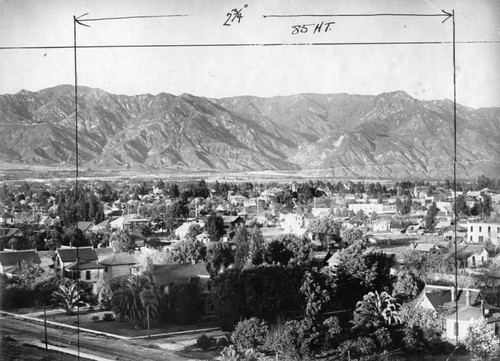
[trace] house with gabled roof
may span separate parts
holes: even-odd
[[[36,252],[36,250],[22,250],[18,251],[0,251],[0,274],[4,274],[11,278],[20,268],[23,262],[30,263],[34,265],[40,265],[41,261],[40,258]]]
[[[412,242],[409,247],[411,251],[421,252],[426,253],[434,253],[441,252],[445,251],[445,249],[433,243]]]
[[[158,284],[165,294],[169,294],[169,286],[176,284],[187,284],[197,282],[201,294],[209,295],[208,283],[210,278],[210,275],[204,263],[186,263],[182,264],[176,263],[172,264],[154,265],[151,272]]]
[[[125,253],[113,253],[108,257],[100,261],[99,264],[104,267],[103,279],[108,279],[116,277],[135,274],[139,273],[140,268],[137,264],[137,260],[131,254]]]
[[[81,230],[83,232],[87,232],[92,231],[92,229],[96,226],[92,223],[94,222],[87,222],[79,221],[77,224],[77,228]]]
[[[72,272],[76,270],[77,266],[83,265],[83,261],[94,262],[95,268],[96,270],[101,269],[96,262],[99,259],[95,251],[92,247],[67,247],[63,246],[57,249],[54,256],[54,269],[55,273],[59,273],[63,277],[65,276],[65,272],[70,271]],[[92,264],[86,263],[85,267],[89,268]],[[72,270],[67,270],[68,266],[72,266]],[[86,273],[83,278],[84,280],[88,277]],[[79,263],[75,263],[77,260],[78,257]],[[91,275],[90,278],[96,278]],[[76,275],[77,277],[82,276],[80,275]]]
[[[94,283],[103,278],[102,272],[105,267],[92,260],[88,260],[79,258],[79,259],[65,266],[65,271],[69,278],[82,280],[90,283]]]
[[[484,302],[485,300],[479,289],[459,288],[457,291],[458,297],[455,296],[455,290],[454,286],[426,285],[417,299],[415,306],[435,311],[439,311],[441,308],[454,307],[457,302],[459,306],[477,306]]]
[[[139,229],[143,226],[149,225],[150,219],[142,217],[137,214],[127,214],[129,215],[122,216],[109,223],[111,228],[115,228],[121,230],[130,230]]]
[[[6,226],[7,225],[13,225],[14,223],[14,216],[8,212],[3,212],[0,216],[0,223],[1,223]]]

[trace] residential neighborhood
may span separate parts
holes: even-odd
[[[205,324],[236,332],[244,318],[254,317],[272,325],[276,318],[303,314],[303,301],[312,302],[314,294],[301,296],[308,279],[316,279],[318,290],[323,289],[317,310],[301,319],[304,327],[331,314],[339,315],[329,321],[360,335],[379,326],[361,321],[363,303],[381,297],[394,306],[394,319],[385,323],[384,330],[395,345],[399,332],[418,339],[406,325],[427,330],[430,316],[434,323],[432,340],[442,342],[441,348],[466,342],[470,327],[479,321],[496,336],[500,336],[500,199],[500,188],[479,188],[477,183],[461,184],[462,192],[456,194],[445,184],[401,182],[381,184],[344,181],[332,182],[327,181],[257,184],[195,181],[180,183],[168,183],[160,179],[144,181],[121,179],[112,183],[100,180],[84,182],[77,192],[67,183],[3,185],[2,198],[0,272],[3,278],[2,310],[13,310],[53,301],[59,287],[69,293],[73,284],[86,291],[84,309],[110,312],[113,318],[128,321],[133,329],[149,329],[139,309],[132,312],[124,303],[127,290],[136,289],[137,295],[148,292],[156,327],[169,324]],[[320,349],[311,348],[308,352],[355,352],[360,336],[356,339],[324,340]],[[18,306],[9,298],[17,288],[28,295]],[[416,350],[403,339],[400,350],[410,354]],[[46,282],[45,291],[54,293],[42,299],[38,287]],[[290,304],[273,311],[272,303],[285,301]],[[275,292],[272,299],[262,293],[262,287]],[[27,281],[20,281],[27,274],[35,275]],[[66,312],[74,314],[76,303]],[[280,281],[288,272],[292,278]],[[424,337],[418,343],[431,342]],[[439,352],[429,347],[428,352]]]

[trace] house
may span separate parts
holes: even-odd
[[[471,306],[459,307],[458,312],[454,312],[446,317],[446,334],[447,338],[453,340],[458,336],[458,340],[464,340],[467,336],[469,325],[475,320],[486,319],[488,327],[492,329],[498,337],[500,330],[500,309],[487,304],[482,301],[480,306]],[[458,319],[458,327],[456,327],[457,317]],[[455,334],[456,330],[458,331],[458,335]]]
[[[88,260],[81,258],[79,258],[73,262],[72,262],[65,266],[64,270],[66,274],[70,278],[75,280],[79,279],[90,283],[94,283],[103,278],[102,270],[104,269],[104,266],[100,265],[94,260]]]
[[[110,223],[111,222],[117,218],[109,218],[105,220],[92,227],[91,231],[95,233],[100,232],[107,230],[108,230],[111,228]]]
[[[91,222],[78,222],[77,224],[77,228],[84,232],[92,231],[92,229],[96,226]]]
[[[372,224],[372,231],[375,232],[387,232],[391,230],[391,222],[387,220],[378,220]]]
[[[500,223],[496,222],[491,223],[481,222],[467,222],[467,242],[472,243],[483,243],[489,240],[494,244],[492,245],[500,246]]]
[[[457,246],[457,258],[459,259],[469,268],[482,267],[489,259],[489,253],[487,249],[483,245],[475,244],[461,244]],[[447,253],[447,257],[451,258],[455,258],[455,249],[453,246]]]
[[[19,251],[0,251],[0,274],[4,274],[11,277],[19,270],[23,262],[31,263],[36,265],[40,265],[41,261],[39,256],[36,252],[36,250],[23,250]]]
[[[416,302],[415,307],[420,307],[434,311],[438,311],[443,308],[450,307],[455,307],[457,301],[460,309],[461,306],[477,306],[484,302],[484,298],[481,294],[479,289],[475,289],[461,288],[457,290],[458,299],[455,298],[455,290],[454,286],[426,285],[421,293],[418,297]]]
[[[0,224],[1,222],[4,226],[9,225],[13,225],[14,223],[14,216],[11,214],[7,212],[4,212],[0,217]]]
[[[431,243],[425,243],[413,242],[409,245],[410,250],[419,252],[430,253],[435,253],[443,251],[443,249],[439,246],[435,244]]]
[[[149,225],[150,220],[148,218],[144,218],[137,214],[127,214],[129,215],[122,216],[109,223],[111,228],[115,228],[121,230],[136,230],[141,228],[141,227]]]
[[[5,240],[9,240],[12,238],[19,238],[24,236],[23,232],[20,229],[16,228],[5,228],[1,227],[0,230],[0,243],[1,243]]]
[[[195,219],[191,219],[189,220],[188,220],[176,229],[175,230],[174,232],[177,238],[181,239],[181,240],[185,238],[188,233],[191,226],[194,225],[199,225],[201,230],[202,229],[203,229],[206,223],[202,220]]]
[[[76,270],[77,266],[83,264],[76,264],[77,258],[81,261],[79,262],[86,261],[93,262],[97,266],[98,257],[95,251],[92,247],[62,247],[57,249],[54,256],[54,270],[56,274],[59,273],[63,277],[65,276],[66,268],[69,266],[73,266],[71,271]],[[85,264],[85,267],[89,268],[90,264]],[[83,279],[87,278],[85,273]],[[95,269],[99,269],[102,267],[98,267]]]
[[[190,263],[179,264],[174,264],[154,265],[151,272],[158,284],[165,294],[169,294],[169,287],[175,284],[178,285],[184,284],[197,283],[201,295],[205,295],[208,297],[210,292],[209,287],[209,283],[210,275],[204,263],[198,263],[194,264]]]
[[[113,253],[112,255],[99,262],[100,265],[104,267],[103,278],[108,279],[121,276],[137,274],[139,270],[136,259],[131,255],[127,253]]]
[[[229,234],[239,226],[244,225],[245,225],[245,221],[242,217],[238,216],[223,216],[224,226],[224,230],[226,235],[231,235]]]
[[[306,225],[305,224],[304,216],[300,214],[290,213],[288,214],[280,214],[280,226],[286,234],[287,233],[291,233],[294,231],[293,230],[302,228]]]
[[[202,242],[207,245],[211,242],[210,234],[209,236],[208,232],[205,231],[196,236],[196,240]]]
[[[335,269],[340,263],[340,255],[339,251],[337,251],[334,253],[326,260],[327,266],[333,269]]]

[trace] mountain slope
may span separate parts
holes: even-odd
[[[145,169],[256,170],[272,169],[279,170],[306,169],[313,174],[341,177],[400,177],[445,178],[453,173],[453,103],[449,101],[420,101],[401,91],[371,96],[340,94],[302,94],[284,97],[262,98],[247,96],[218,99],[209,99],[186,94],[176,96],[169,94],[127,96],[110,94],[98,89],[80,87],[79,92],[79,156],[81,166],[104,169]],[[22,91],[13,95],[0,95],[0,160],[13,163],[54,165],[75,164],[74,88],[68,84],[36,92]],[[457,137],[458,173],[460,177],[475,177],[480,174],[497,177],[500,172],[500,108],[475,109],[457,106]]]

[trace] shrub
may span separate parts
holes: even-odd
[[[203,334],[198,338],[196,343],[198,347],[199,347],[204,351],[208,351],[206,350],[213,349],[216,345],[216,339],[213,337],[205,335],[207,334]]]
[[[229,339],[225,336],[223,336],[219,338],[218,337],[216,346],[220,348],[223,348],[229,346]]]
[[[103,321],[114,321],[115,319],[115,317],[113,313],[105,313],[103,317]]]
[[[239,322],[231,336],[231,340],[234,344],[237,350],[241,352],[250,349],[257,349],[263,346],[267,336],[268,332],[268,327],[265,322],[254,317],[244,320]]]
[[[374,340],[368,337],[360,337],[353,340],[347,340],[340,344],[337,350],[339,354],[341,360],[345,360],[370,356],[377,352],[377,346]]]
[[[306,360],[311,358],[321,352],[324,345],[324,337],[322,337],[322,330],[309,319],[306,318],[301,320],[293,320],[286,322],[285,326],[281,334],[279,334],[274,342],[274,351],[288,360]]]
[[[92,315],[92,319],[95,323],[96,322],[99,320],[99,316],[95,315],[93,317]]]
[[[393,340],[389,331],[387,328],[381,328],[376,330],[373,334],[373,336],[377,345],[379,350],[382,351],[392,348],[393,344]]]

